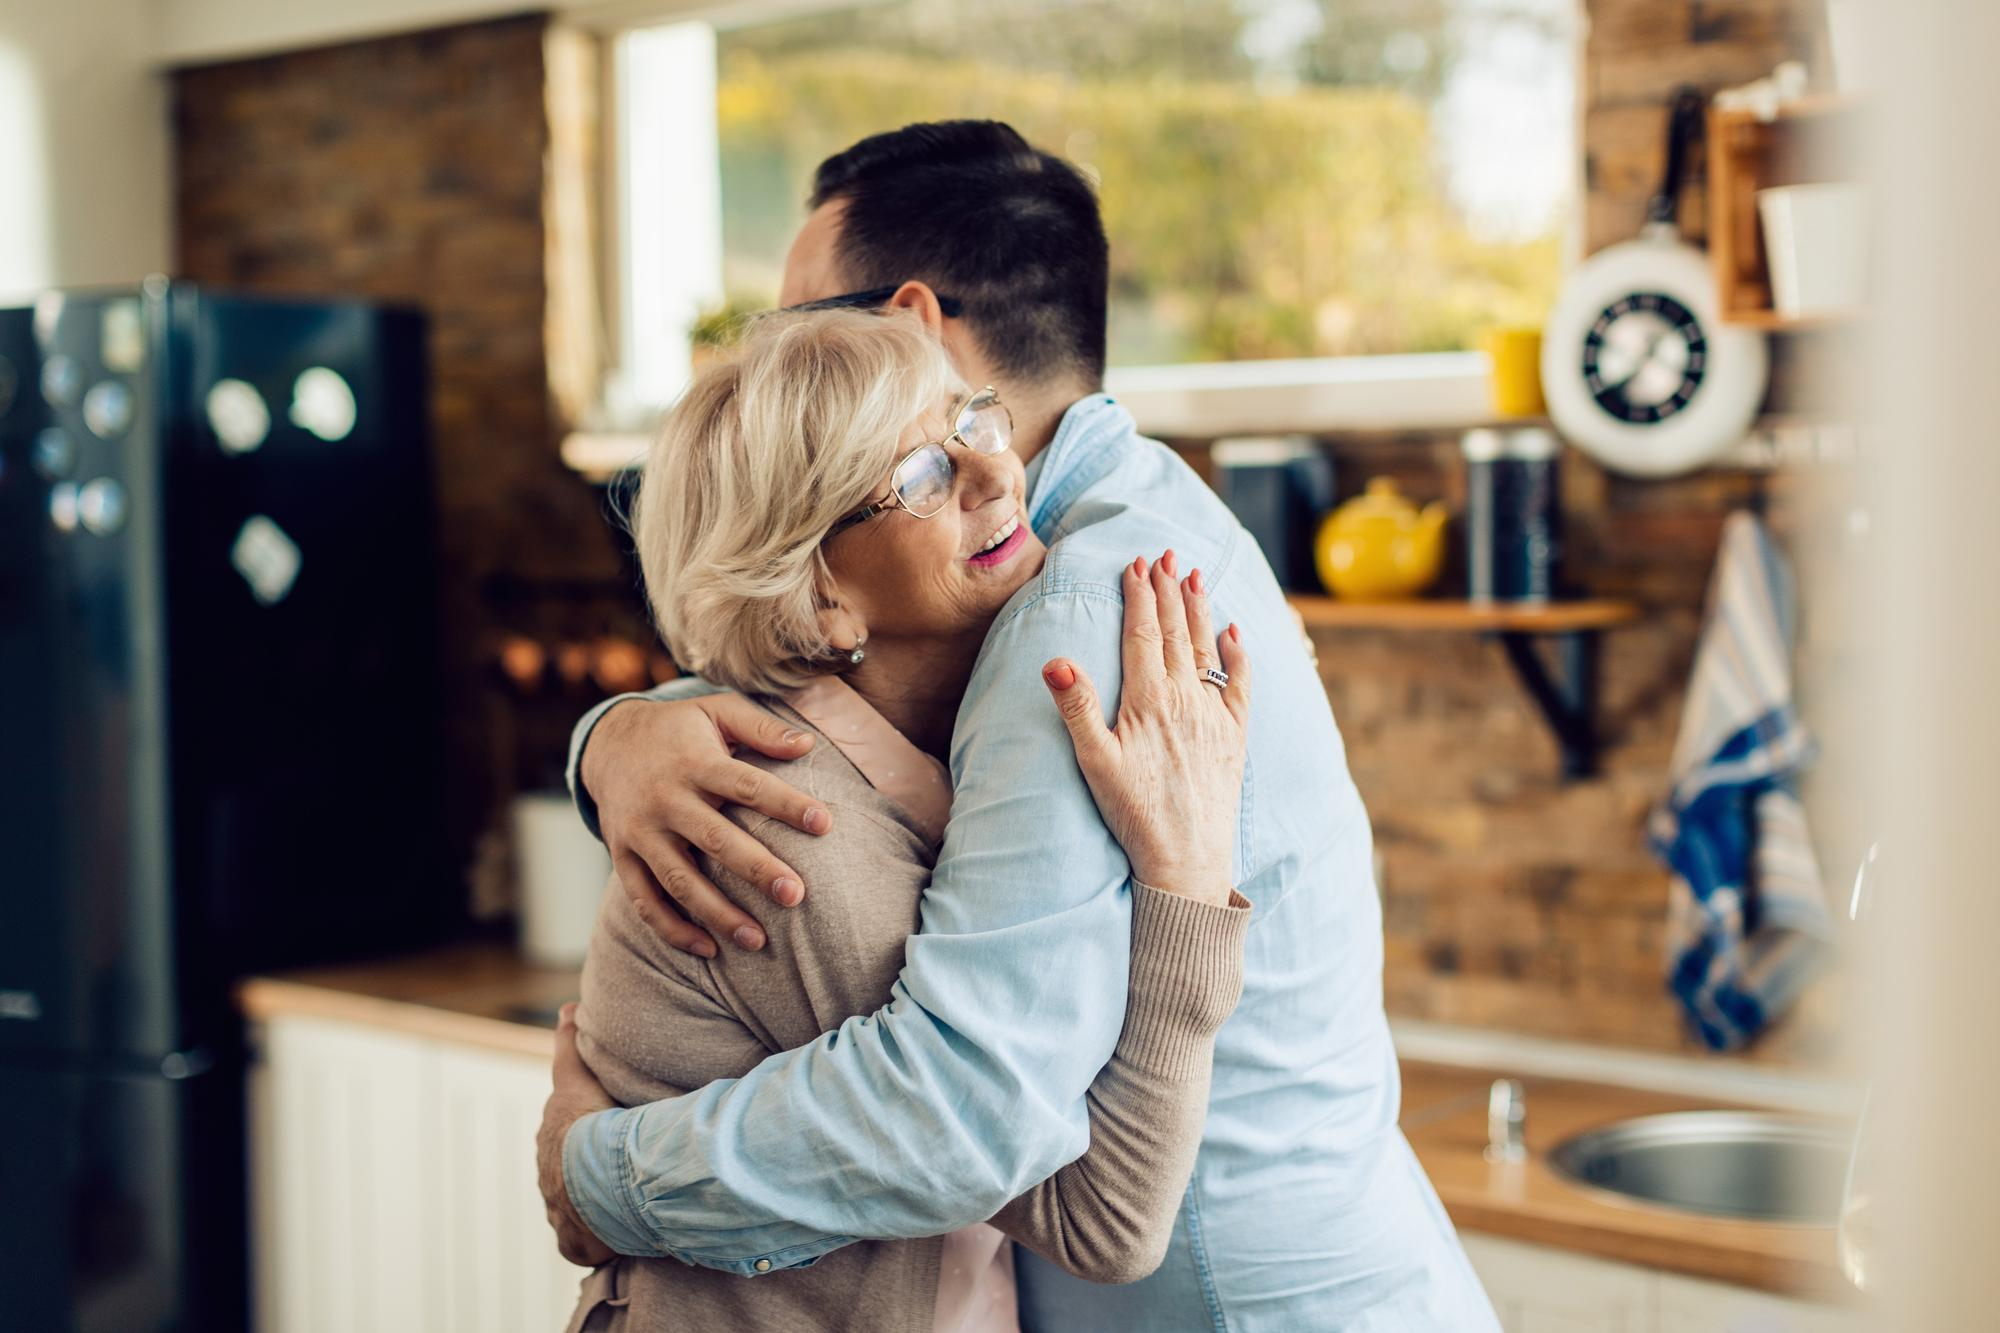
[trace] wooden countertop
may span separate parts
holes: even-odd
[[[393,960],[334,966],[246,980],[238,988],[238,1006],[249,1020],[262,1021],[281,1016],[335,1020],[546,1059],[552,1056],[556,1008],[579,997],[579,971],[529,964],[503,945],[465,944]]]
[[[1849,1291],[1839,1273],[1832,1229],[1707,1218],[1620,1200],[1557,1177],[1545,1160],[1549,1149],[1575,1132],[1632,1116],[1715,1107],[1717,1103],[1585,1082],[1525,1078],[1527,1162],[1502,1165],[1484,1161],[1486,1092],[1497,1071],[1405,1062],[1402,1071],[1404,1130],[1448,1212],[1460,1228],[1649,1267],[1806,1297],[1840,1299]],[[289,1015],[336,1020],[546,1059],[551,1053],[555,1009],[578,994],[578,972],[528,965],[504,947],[475,943],[386,962],[330,967],[247,981],[239,987],[239,1006],[253,1022]]]

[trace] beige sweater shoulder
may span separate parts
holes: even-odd
[[[783,910],[712,862],[703,869],[765,928],[770,943],[754,954],[727,946],[713,961],[682,954],[657,939],[614,885],[607,890],[584,973],[578,1048],[611,1095],[624,1105],[644,1104],[746,1073],[770,1054],[800,1046],[888,1002],[937,849],[824,738],[806,758],[788,765],[746,755],[829,807],[834,831],[817,839],[743,809],[727,812],[806,878],[807,900]],[[1206,1108],[1214,1035],[1239,997],[1247,903],[1216,907],[1137,886],[1127,1018],[1113,1057],[1089,1090],[1090,1146],[1086,1154],[1009,1205],[992,1223],[1050,1260],[1093,1281],[1131,1281],[1154,1269],[1164,1254],[1199,1143]],[[931,1239],[863,1241],[826,1255],[811,1267],[745,1279],[668,1260],[622,1259],[591,1285],[604,1307],[580,1328],[654,1329],[700,1317],[733,1321],[735,1326],[896,1329],[928,1333],[936,1294],[939,1241]],[[830,1198],[853,1184],[829,1177]],[[801,717],[777,707],[794,725],[811,730]]]

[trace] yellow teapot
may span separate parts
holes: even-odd
[[[1415,597],[1431,586],[1441,571],[1444,551],[1443,534],[1449,512],[1436,502],[1420,511],[1398,491],[1392,479],[1378,477],[1369,481],[1365,492],[1325,516],[1314,543],[1317,568],[1324,585],[1339,598],[1361,601],[1386,601]]]

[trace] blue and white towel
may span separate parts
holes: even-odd
[[[1791,575],[1760,521],[1746,512],[1727,519],[1709,595],[1708,618],[1695,662],[1670,773],[1671,791],[1649,820],[1650,846],[1672,871],[1667,956],[1669,983],[1703,1042],[1717,1050],[1734,1049],[1749,1041],[1792,1003],[1828,952],[1830,928],[1823,887],[1794,779],[1814,754],[1813,742],[1793,709],[1791,671],[1795,605]]]

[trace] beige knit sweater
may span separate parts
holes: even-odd
[[[804,905],[783,910],[712,862],[703,870],[761,922],[770,944],[757,953],[726,949],[713,961],[682,954],[661,942],[614,886],[606,891],[583,976],[579,1052],[613,1097],[624,1105],[644,1104],[744,1074],[770,1054],[802,1045],[887,1002],[937,849],[906,811],[880,792],[824,736],[806,758],[784,767],[783,778],[834,812],[834,832],[816,839],[739,808],[728,812],[814,886]],[[1216,907],[1136,886],[1127,1020],[1113,1057],[1089,1090],[1090,1146],[1084,1155],[1006,1207],[992,1225],[1064,1268],[1097,1281],[1131,1281],[1151,1271],[1163,1256],[1194,1161],[1206,1112],[1214,1035],[1239,999],[1248,903]],[[670,1260],[618,1258],[587,1279],[572,1329],[630,1332],[702,1328],[930,1332],[938,1284],[940,1239],[862,1241],[828,1254],[808,1268],[743,1278]],[[801,715],[766,699],[791,724],[817,732]]]

